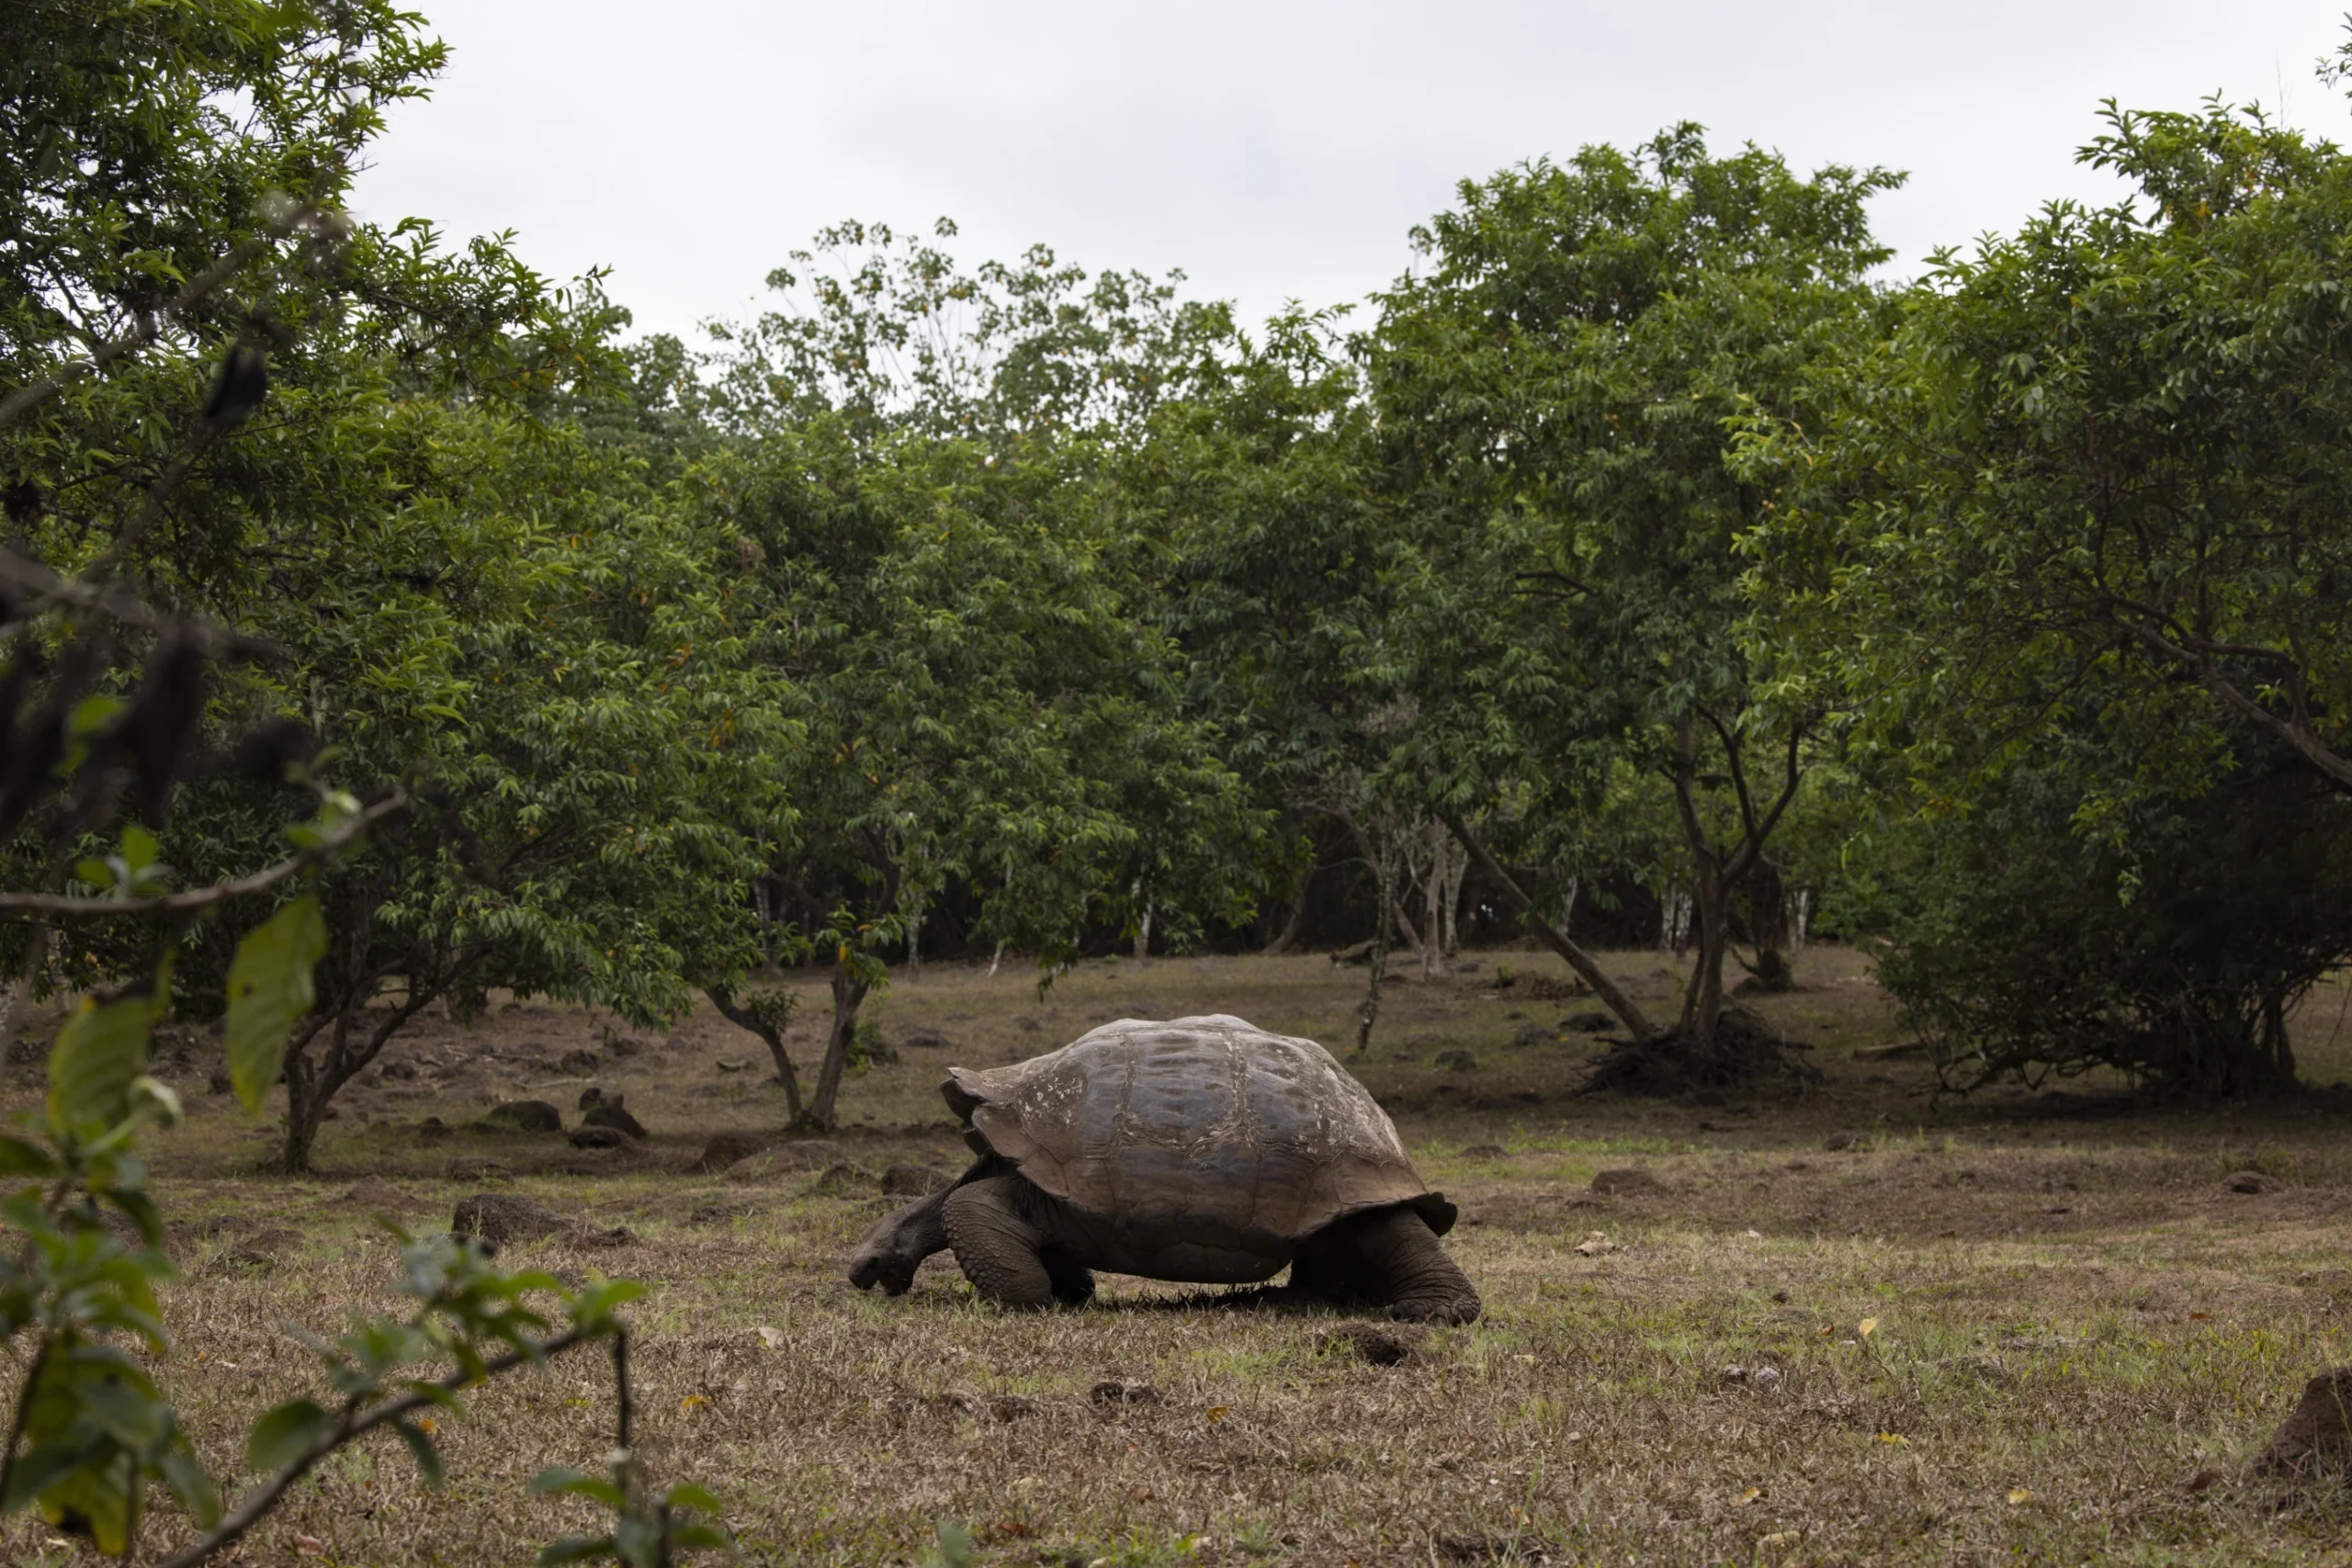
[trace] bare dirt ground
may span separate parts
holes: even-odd
[[[234,1478],[241,1433],[259,1409],[316,1387],[288,1324],[329,1331],[385,1292],[391,1251],[369,1214],[436,1228],[468,1193],[510,1190],[637,1239],[616,1250],[544,1242],[506,1256],[572,1275],[623,1273],[652,1287],[634,1313],[642,1440],[660,1476],[709,1486],[752,1563],[918,1562],[944,1521],[970,1529],[982,1561],[1024,1563],[2221,1563],[2352,1562],[2352,1491],[2236,1479],[2312,1371],[2346,1361],[2352,1287],[2343,1092],[2277,1108],[2135,1109],[2108,1086],[1939,1102],[1917,1059],[1874,1054],[1902,1038],[1860,961],[1833,948],[1807,954],[1799,992],[1755,1005],[1813,1050],[1818,1084],[1699,1104],[1577,1098],[1573,1087],[1598,1047],[1555,959],[1490,953],[1477,973],[1392,986],[1370,1059],[1350,1064],[1392,1110],[1427,1179],[1464,1205],[1451,1245],[1488,1303],[1478,1325],[1432,1333],[1405,1362],[1376,1366],[1330,1335],[1342,1320],[1182,1303],[1172,1288],[1114,1278],[1089,1310],[1016,1317],[979,1305],[944,1257],[900,1300],[861,1297],[840,1276],[851,1242],[924,1167],[944,1176],[965,1158],[934,1090],[945,1066],[1032,1055],[1112,1018],[1224,1011],[1347,1050],[1363,976],[1317,957],[1087,963],[1041,997],[1030,974],[935,967],[877,1002],[886,1039],[925,1027],[946,1036],[847,1083],[844,1133],[718,1174],[693,1169],[709,1134],[782,1121],[758,1043],[707,1014],[638,1043],[578,1010],[526,1004],[464,1030],[437,1020],[394,1043],[380,1073],[347,1090],[311,1181],[255,1175],[270,1134],[204,1088],[214,1048],[198,1039],[175,1067],[193,1114],[154,1149],[180,1280],[164,1296],[177,1353],[163,1373],[218,1473]],[[425,1493],[396,1444],[354,1452],[316,1477],[243,1549],[250,1564],[513,1564],[587,1517],[522,1491],[544,1464],[597,1464],[612,1432],[607,1370],[582,1360],[481,1391],[468,1419],[443,1425],[448,1485]],[[474,1128],[498,1100],[548,1099],[571,1123],[588,1084],[618,1093],[652,1134],[642,1152],[578,1152],[558,1136]],[[2336,1084],[2352,1066],[2343,989],[2328,988],[2297,1020],[2307,1077]],[[0,1562],[78,1563],[77,1550],[20,1517],[0,1528]],[[1668,1011],[1679,978],[1656,953],[1619,953],[1611,967]],[[822,986],[811,979],[793,1043],[804,1060],[822,1030]],[[1147,1402],[1097,1402],[1103,1381],[1146,1384]],[[15,1069],[6,1108],[32,1103],[38,1069]],[[157,1517],[150,1545],[178,1538],[178,1520]]]

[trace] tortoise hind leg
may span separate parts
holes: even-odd
[[[1067,1296],[1080,1279],[1090,1293],[1092,1281],[1082,1268],[1065,1267],[1057,1256],[1049,1266],[1047,1236],[1029,1213],[1027,1182],[1010,1175],[968,1183],[953,1190],[942,1209],[948,1241],[962,1269],[984,1299],[1007,1307],[1044,1308]]]

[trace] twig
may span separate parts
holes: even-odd
[[[334,1427],[250,1495],[211,1531],[160,1564],[156,1568],[191,1568],[239,1539],[273,1508],[282,1495],[328,1454],[375,1428],[439,1402],[427,1393],[414,1393],[360,1416],[348,1408]],[[478,1375],[458,1371],[438,1381],[437,1387],[451,1393],[523,1365],[538,1363],[594,1338],[594,1335],[577,1328],[529,1349],[514,1351],[483,1364]]]
[[[108,584],[65,578],[46,566],[10,550],[0,548],[0,583],[42,599],[94,611],[120,623],[152,630],[170,629],[211,657],[235,656],[280,659],[284,652],[277,644],[227,628],[198,616],[159,610],[128,590]]]
[[[72,919],[98,919],[190,913],[265,890],[334,855],[374,823],[404,808],[409,801],[405,792],[396,787],[388,797],[368,807],[321,841],[276,864],[244,877],[183,893],[147,898],[116,898],[49,894],[0,894],[0,913],[37,913]]]
[[[7,426],[54,394],[125,356],[148,346],[191,309],[276,243],[282,231],[275,231],[247,238],[190,280],[173,299],[140,322],[133,330],[101,344],[85,358],[72,361],[49,376],[18,389],[0,403],[0,427]],[[315,214],[316,209],[307,206],[284,232]]]

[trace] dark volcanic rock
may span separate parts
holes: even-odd
[[[608,1097],[587,1110],[582,1118],[584,1126],[611,1128],[640,1141],[648,1136],[646,1130],[623,1106],[619,1096]]]
[[[2301,1476],[2322,1470],[2342,1469],[2352,1457],[2352,1368],[2337,1368],[2309,1379],[2300,1402],[2250,1467],[2257,1473]]]
[[[752,1132],[732,1131],[716,1134],[707,1141],[695,1167],[697,1171],[707,1172],[720,1171],[771,1146],[776,1141],[774,1134]]]
[[[563,1131],[560,1114],[557,1107],[544,1100],[518,1100],[503,1102],[493,1107],[484,1120],[493,1123],[512,1126],[523,1131],[558,1133]]]
[[[614,1127],[590,1124],[573,1130],[569,1135],[569,1140],[574,1147],[585,1149],[601,1149],[619,1147],[629,1144],[633,1141],[625,1132]]]

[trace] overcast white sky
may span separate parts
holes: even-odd
[[[1448,204],[1456,180],[1594,141],[1631,142],[1678,118],[1701,120],[1721,147],[1755,140],[1807,169],[1828,161],[1907,169],[1912,184],[1877,206],[1879,230],[1909,265],[1934,246],[2013,225],[2051,197],[2110,197],[2114,188],[2072,162],[2108,96],[2142,107],[2192,107],[2209,93],[2278,106],[2297,127],[2344,141],[2352,114],[2312,73],[2342,37],[2346,0],[2020,0],[1548,5],[1294,0],[1176,5],[756,0],[417,0],[454,54],[433,100],[401,111],[358,189],[369,217],[429,216],[453,238],[513,228],[526,260],[559,276],[609,265],[612,291],[647,330],[690,331],[698,321],[755,310],[765,274],[820,226],[850,216],[922,229],[941,214],[958,220],[966,257],[1010,254],[1039,240],[1088,267],[1183,268],[1193,294],[1235,299],[1251,320],[1295,298],[1317,305],[1362,298],[1408,265],[1408,228]]]

